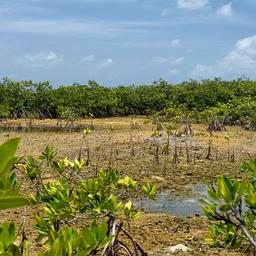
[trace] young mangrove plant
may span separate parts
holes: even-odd
[[[95,255],[99,253],[102,255],[118,255],[119,250],[128,253],[132,255],[136,252],[142,255],[146,255],[143,249],[133,237],[126,229],[125,226],[129,226],[130,221],[139,217],[140,213],[134,207],[132,202],[125,198],[131,190],[139,191],[140,190],[147,194],[151,198],[155,198],[156,194],[156,187],[148,184],[141,187],[134,180],[127,176],[122,177],[118,171],[110,168],[105,170],[101,170],[96,177],[83,180],[77,179],[75,182],[69,175],[65,174],[69,167],[74,168],[75,163],[68,160],[64,164],[64,169],[62,164],[55,164],[55,171],[63,174],[62,178],[50,183],[43,184],[42,194],[37,194],[34,198],[34,202],[40,202],[44,204],[44,214],[37,215],[36,219],[38,234],[37,241],[42,242],[45,248],[51,248],[43,255],[51,255],[57,247],[60,253],[66,253],[70,250],[70,255],[77,255],[73,253],[78,251],[82,255]],[[91,223],[91,228],[85,228],[81,230],[72,228],[73,225],[80,223],[80,221]],[[131,241],[133,248],[131,248],[120,239],[121,234]]]
[[[256,160],[251,160],[241,165],[241,170],[248,173],[249,177],[242,180],[233,180],[225,176],[219,176],[215,185],[208,184],[208,194],[210,198],[209,200],[201,200],[204,204],[203,209],[206,215],[212,224],[210,228],[210,237],[208,241],[211,245],[216,247],[223,246],[241,247],[243,244],[248,247],[253,251],[255,251],[256,245],[256,231],[255,227],[256,215]]]
[[[167,135],[167,141],[166,145],[163,150],[162,153],[163,154],[165,154],[168,159],[169,154],[170,142],[170,138],[172,134],[173,136],[173,131],[175,128],[176,127],[172,124],[169,124],[165,126],[165,131]]]
[[[160,141],[159,143],[160,134],[156,126],[155,128],[153,128],[151,135],[152,141],[153,139],[153,144],[155,148],[154,151],[154,157],[153,161],[158,164],[159,162],[159,157]]]
[[[227,147],[228,150],[227,157],[228,162],[230,159],[230,137],[228,133],[226,131],[224,134],[224,138],[227,142],[228,149]]]
[[[113,153],[114,143],[112,133],[114,132],[114,128],[115,127],[111,126],[109,128],[109,141],[111,141],[110,150],[109,160],[108,163],[109,161],[108,166],[109,168],[112,167],[113,161]]]
[[[98,173],[98,168],[100,167],[98,167],[100,155],[99,153],[101,149],[101,145],[96,145],[94,149],[95,151],[95,172],[97,177]]]
[[[213,140],[211,139],[209,139],[208,142],[207,154],[205,158],[205,159],[210,160],[211,158],[212,148]]]
[[[12,139],[0,146],[0,210],[25,206],[31,204],[37,204],[37,213],[35,217],[36,224],[35,228],[39,232],[35,241],[43,246],[43,251],[38,255],[51,256],[68,255],[66,256],[81,255],[87,256],[94,255],[105,255],[109,256],[124,255],[148,255],[128,230],[132,221],[140,216],[140,212],[136,209],[129,196],[132,190],[136,193],[142,192],[152,199],[156,198],[156,186],[148,183],[141,185],[128,176],[121,176],[120,172],[111,168],[99,171],[96,175],[89,175],[84,168],[85,161],[76,159],[71,162],[68,158],[58,159],[54,150],[48,146],[39,157],[35,158],[31,156],[23,159],[16,163],[18,159],[14,156],[20,139]],[[29,243],[24,227],[25,218],[22,219],[21,242],[18,242],[18,235],[15,231],[15,226],[13,222],[6,222],[0,223],[0,255],[28,255]],[[34,193],[29,198],[19,195],[19,186],[16,180],[15,168],[20,171],[23,176],[34,185],[30,190]],[[49,174],[52,179],[48,180]]]
[[[90,145],[89,136],[91,133],[92,132],[90,128],[85,128],[83,131],[83,141],[84,141],[86,145],[86,149],[87,155],[86,165],[89,166],[91,161],[90,158]],[[82,146],[81,144],[80,151],[78,159],[81,159],[82,157]]]

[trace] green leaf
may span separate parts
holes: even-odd
[[[140,218],[141,214],[141,212],[136,212],[132,214],[131,219],[135,220],[139,218]]]
[[[30,201],[26,198],[18,196],[7,196],[3,197],[0,197],[0,210],[11,209],[11,208],[22,207],[30,204]]]
[[[86,244],[87,244],[91,247],[95,246],[96,242],[94,237],[92,233],[88,228],[84,228],[82,232],[83,238]]]
[[[10,160],[11,159],[15,156],[18,145],[20,141],[20,138],[13,138],[15,139],[11,139],[1,145],[0,146],[0,174],[1,176],[3,172],[5,172],[6,165],[7,165]]]
[[[136,189],[137,183],[137,182],[132,179],[128,176],[127,175],[123,178],[118,180],[117,184],[118,182],[118,186],[119,185],[126,188],[130,188],[129,187],[134,189],[135,187]]]
[[[212,205],[212,202],[206,199],[199,199],[198,201],[204,204],[208,205]]]
[[[4,223],[0,225],[0,240],[2,243],[5,249],[7,249],[8,246],[15,242],[16,238],[15,229],[14,223],[12,222],[4,222]]]
[[[218,201],[219,199],[218,194],[214,191],[212,189],[208,189],[207,194],[208,192],[208,194],[213,200]]]
[[[62,243],[61,244],[61,239],[58,237],[54,242],[51,249],[51,254],[49,255],[55,256],[64,255],[63,252],[64,252],[63,248],[64,250]]]
[[[233,192],[233,185],[231,181],[225,176],[220,176],[217,178],[218,184],[218,188],[220,193],[223,197],[226,202],[228,202],[232,200],[234,195]]]
[[[108,230],[108,226],[107,222],[105,222],[100,226],[99,227],[99,241],[103,241],[107,235]]]
[[[10,159],[9,160],[6,164],[4,169],[0,175],[0,189],[2,190],[6,190],[11,189],[12,185],[12,179],[9,174],[10,174],[11,169],[14,165],[16,163],[17,159],[18,158],[14,157]]]
[[[226,205],[219,206],[220,211],[225,212],[231,209],[231,205],[229,204],[224,204]]]
[[[204,211],[207,217],[211,220],[215,220],[216,216],[216,207],[214,206],[202,206],[202,208]]]
[[[106,237],[100,244],[98,247],[98,249],[101,249],[102,248],[112,240],[115,236],[113,235],[109,235],[111,236]]]
[[[249,194],[246,198],[247,205],[248,203],[250,207],[255,208],[256,208],[256,191],[255,193]]]

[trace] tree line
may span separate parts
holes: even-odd
[[[256,81],[245,79],[240,79],[228,81],[218,79],[197,81],[193,80],[186,81],[179,84],[171,84],[161,79],[148,85],[137,85],[110,87],[103,86],[94,81],[90,81],[86,84],[74,84],[66,86],[62,85],[55,89],[49,82],[18,81],[14,81],[8,78],[3,78],[0,82],[0,116],[3,118],[20,118],[24,116],[33,114],[37,118],[59,118],[65,110],[71,111],[79,117],[85,117],[89,116],[100,117],[122,116],[129,115],[148,115],[153,113],[172,114],[179,113],[192,116],[198,120],[206,115],[223,116],[232,121],[236,121],[245,118],[256,119]]]

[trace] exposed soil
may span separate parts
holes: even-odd
[[[66,157],[73,159],[78,156],[81,144],[83,148],[82,157],[87,158],[87,149],[89,145],[89,162],[88,173],[94,173],[96,167],[105,168],[110,165],[119,169],[121,173],[129,175],[141,183],[147,181],[156,183],[159,191],[167,190],[178,196],[189,195],[195,185],[206,180],[214,181],[216,175],[225,174],[232,177],[241,178],[243,174],[239,170],[240,164],[247,159],[254,158],[256,154],[256,141],[255,132],[245,131],[238,127],[226,127],[230,138],[229,143],[224,138],[224,132],[215,132],[212,137],[206,130],[207,126],[201,125],[191,125],[195,136],[185,136],[177,137],[176,142],[178,157],[178,162],[173,164],[175,141],[174,137],[170,137],[170,146],[168,155],[162,153],[167,143],[167,137],[164,131],[161,131],[162,136],[156,139],[159,146],[159,163],[156,162],[155,152],[156,146],[151,136],[153,124],[145,122],[145,118],[111,118],[108,119],[93,120],[94,131],[83,140],[83,132],[62,133],[58,132],[28,132],[24,133],[14,132],[1,132],[0,137],[0,143],[12,137],[20,136],[22,140],[18,152],[19,156],[29,155],[38,156],[48,143],[56,149],[59,157]],[[244,255],[244,249],[237,250],[219,249],[210,248],[205,241],[208,230],[208,221],[204,216],[184,217],[161,213],[144,213],[141,218],[133,223],[130,231],[145,249],[152,255],[169,255],[164,248],[181,243],[192,249],[187,255]],[[27,208],[27,216],[26,221],[27,233],[30,238],[35,236],[33,228],[33,216],[37,209]],[[0,221],[15,219],[17,223],[20,221],[20,209],[12,211],[0,213]],[[55,125],[57,121],[45,120],[37,123],[37,125]],[[29,191],[27,184],[23,184],[21,190],[25,193]],[[91,120],[82,120],[81,124],[91,126]],[[206,160],[210,142],[211,146],[211,155]],[[35,245],[31,244],[32,255],[36,255],[35,250]],[[13,121],[25,126],[25,120]],[[97,153],[97,146],[100,151]]]

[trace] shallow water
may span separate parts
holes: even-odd
[[[175,196],[171,193],[167,191],[158,194],[158,199],[154,201],[150,200],[143,200],[136,205],[141,208],[146,212],[171,213],[178,216],[186,216],[203,215],[202,207],[201,209],[202,203],[198,199],[207,199],[207,186],[204,184],[197,184],[192,190],[190,195],[179,197]]]
[[[27,126],[22,126],[16,125],[18,126],[0,126],[0,132],[56,132],[79,132],[83,131],[85,127],[74,127],[70,128],[66,127],[50,126],[45,125],[37,126],[25,127]]]

